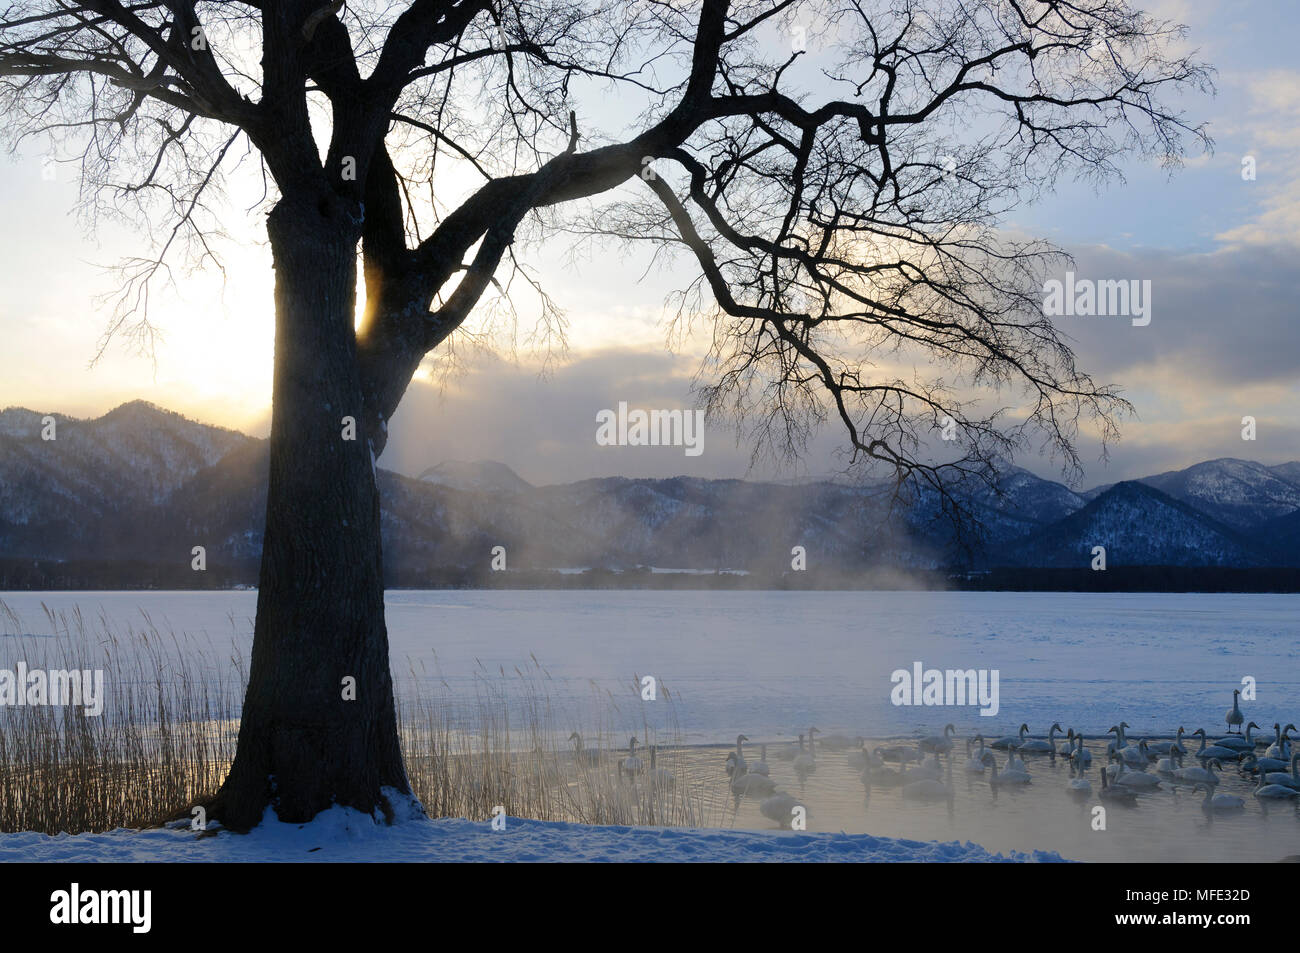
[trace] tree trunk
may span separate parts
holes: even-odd
[[[393,817],[384,788],[404,796],[410,792],[398,740],[383,602],[380,512],[373,453],[365,429],[354,331],[357,225],[338,201],[299,202],[283,199],[267,220],[275,269],[276,340],[268,499],[251,667],[234,762],[211,811],[226,827],[244,831],[260,822],[268,804],[284,822],[304,822],[335,803]],[[344,439],[346,417],[355,420],[355,440]]]

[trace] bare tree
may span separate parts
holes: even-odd
[[[685,255],[692,275],[678,302],[681,319],[712,321],[714,345],[700,379],[709,408],[749,420],[756,446],[796,452],[815,423],[842,423],[853,459],[944,493],[954,478],[986,477],[1007,454],[1037,439],[1075,467],[1080,422],[1111,436],[1123,399],[1076,368],[1068,343],[1041,313],[1036,289],[1056,250],[998,229],[1005,213],[1065,173],[1107,177],[1128,152],[1176,164],[1189,145],[1209,146],[1204,132],[1167,104],[1171,92],[1209,86],[1208,70],[1180,48],[1184,31],[1113,0],[752,0],[90,0],[31,0],[0,14],[0,91],[12,142],[45,137],[79,161],[86,211],[148,217],[161,239],[151,254],[131,263],[111,332],[148,335],[148,285],[178,256],[217,261],[218,194],[233,168],[252,155],[267,180],[276,323],[269,497],[252,661],[235,762],[212,810],[231,828],[248,829],[272,803],[283,821],[304,821],[332,803],[391,813],[392,796],[409,793],[396,728],[383,606],[379,506],[373,462],[385,445],[387,424],[419,364],[511,279],[535,282],[521,257],[527,243],[575,230]],[[594,118],[613,100],[638,118],[604,133]],[[945,458],[930,438],[945,422],[960,435]],[[928,369],[904,376],[881,363],[890,356]],[[360,440],[341,440],[342,417],[356,418]],[[342,699],[344,678],[356,679],[356,701]],[[366,292],[357,328],[358,262]],[[808,46],[821,69],[805,70]]]

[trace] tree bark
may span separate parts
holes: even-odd
[[[282,199],[267,219],[275,271],[276,338],[268,497],[253,648],[235,760],[211,811],[226,827],[244,831],[260,822],[269,805],[284,822],[305,822],[334,803],[393,818],[386,793],[410,794],[398,738],[384,613],[380,511],[373,450],[366,428],[354,330],[358,222],[342,202],[328,196],[313,201]],[[355,440],[344,439],[345,416],[355,420]],[[355,698],[348,699],[348,679],[355,679]]]

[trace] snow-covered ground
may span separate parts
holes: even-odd
[[[222,832],[201,839],[188,830],[162,829],[74,835],[10,834],[0,836],[0,862],[549,862],[562,861],[675,862],[1062,862],[1060,855],[1048,852],[993,854],[974,844],[927,842],[838,833],[753,832],[720,830],[590,826],[507,818],[505,829],[493,831],[488,823],[455,819],[408,821],[385,828],[354,809],[334,808],[305,825],[279,823],[270,817],[247,836]]]

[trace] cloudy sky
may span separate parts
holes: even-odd
[[[1118,384],[1138,409],[1105,467],[1090,446],[1085,486],[1177,468],[1208,458],[1233,455],[1273,463],[1300,458],[1300,323],[1296,321],[1300,260],[1300,73],[1293,53],[1300,38],[1300,6],[1290,2],[1162,2],[1153,11],[1189,24],[1189,41],[1217,70],[1218,97],[1190,97],[1183,105],[1209,122],[1216,149],[1174,175],[1136,162],[1125,169],[1125,180],[1102,187],[1069,183],[1006,223],[1007,227],[1048,238],[1075,254],[1079,276],[1140,278],[1152,281],[1153,317],[1146,328],[1113,319],[1060,318],[1059,326],[1074,339],[1080,364],[1099,381]],[[230,195],[226,273],[175,274],[175,287],[158,291],[152,312],[164,335],[150,356],[118,341],[91,367],[108,318],[102,295],[115,287],[106,266],[145,248],[142,237],[108,220],[93,232],[71,214],[78,186],[70,169],[59,167],[51,181],[38,153],[30,152],[1,167],[0,295],[0,403],[91,417],[135,397],[261,436],[267,431],[272,359],[271,271],[258,216],[237,186]],[[689,458],[678,448],[600,447],[594,442],[595,412],[623,401],[646,407],[691,407],[690,383],[699,361],[701,340],[666,340],[664,295],[694,275],[646,269],[646,262],[609,249],[553,247],[532,259],[550,295],[568,312],[568,350],[544,363],[528,345],[496,353],[459,341],[454,374],[431,368],[418,375],[392,424],[393,437],[383,464],[410,474],[447,459],[503,460],[535,484],[617,474],[785,477],[827,474],[841,469],[839,433],[821,433],[796,468],[762,460],[751,468],[750,450],[720,426],[706,429],[704,454]],[[1055,475],[1051,462],[1030,457],[1017,462],[1045,476]],[[1258,420],[1258,440],[1242,442],[1241,417]],[[1242,180],[1242,159],[1255,159],[1256,179]],[[525,333],[533,316],[524,308],[518,318]]]

